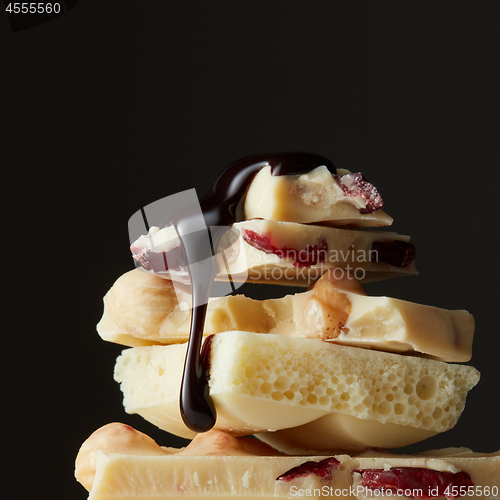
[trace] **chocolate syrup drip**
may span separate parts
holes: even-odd
[[[230,225],[237,221],[236,214],[236,207],[245,195],[255,175],[263,168],[267,166],[271,167],[272,176],[295,175],[306,173],[320,166],[326,166],[332,174],[336,176],[336,167],[326,158],[310,153],[291,152],[252,156],[238,160],[230,164],[216,180],[210,192],[200,202],[201,207],[207,226]]]
[[[208,300],[212,284],[218,270],[202,266],[193,273],[189,269],[197,263],[211,259],[212,255],[206,255],[199,244],[199,234],[189,232],[189,215],[178,218],[174,216],[171,221],[175,226],[184,248],[191,282],[193,303],[192,313],[189,339],[180,394],[180,409],[183,420],[187,427],[196,432],[207,432],[216,422],[216,412],[208,391],[208,375],[200,358],[200,348],[202,340]],[[222,236],[230,226],[237,221],[236,208],[245,195],[255,175],[264,167],[271,166],[272,175],[304,174],[324,164],[332,174],[336,175],[336,168],[329,160],[319,155],[294,152],[296,153],[278,153],[248,157],[231,163],[218,178],[209,193],[200,202],[205,222],[210,229],[212,250],[215,254]],[[205,358],[209,357],[209,347]]]
[[[210,368],[211,347],[213,334],[206,338],[200,351],[200,346],[202,339],[202,334],[193,342],[189,342],[183,378],[183,383],[181,387],[181,398],[184,422],[189,417],[190,428],[198,432],[204,432],[209,430],[214,426],[216,414],[215,408],[209,394],[209,387],[208,383]],[[203,331],[203,325],[205,317],[206,307],[204,311],[199,311],[197,317],[200,324],[195,325]],[[199,353],[199,363],[187,363],[187,359],[195,359]],[[195,315],[195,309],[193,309],[193,315]]]
[[[211,361],[211,357],[212,343],[214,338],[214,334],[210,334],[205,340],[202,346],[200,357],[201,365],[206,376],[208,383],[208,375],[210,371]]]

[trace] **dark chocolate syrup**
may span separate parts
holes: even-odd
[[[272,175],[276,176],[287,175],[296,175],[306,173],[320,166],[326,166],[332,174],[336,176],[336,169],[332,162],[321,156],[309,153],[277,153],[247,157],[231,163],[222,173],[215,182],[211,190],[200,202],[201,207],[207,226],[228,225],[236,223],[236,206],[244,196],[256,174],[264,167],[270,166]]]
[[[326,166],[332,174],[336,176],[336,167],[327,159],[314,153],[278,153],[248,157],[233,162],[226,168],[216,181],[211,190],[200,202],[205,222],[210,229],[212,248],[216,250],[221,237],[230,225],[237,221],[236,207],[245,195],[255,175],[264,167],[270,166],[272,175],[289,175],[306,173],[320,166]],[[187,427],[196,432],[206,432],[212,428],[216,420],[215,408],[209,394],[207,361],[209,353],[205,355],[204,364],[200,358],[200,351],[207,308],[207,304],[212,284],[218,270],[206,268],[203,272],[196,272],[196,276],[190,274],[193,303],[190,332],[181,388],[180,401],[180,409],[183,420]],[[172,220],[184,247],[188,269],[195,263],[210,259],[213,255],[205,255],[200,245],[196,245],[196,233],[189,233],[189,216]]]

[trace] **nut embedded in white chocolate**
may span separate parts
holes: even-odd
[[[345,170],[343,176],[335,176],[323,165],[305,174],[277,176],[271,175],[271,167],[265,167],[260,170],[249,187],[244,204],[245,219],[262,219],[301,223],[321,223],[337,226],[370,227],[392,225],[392,218],[377,207],[382,206],[382,199],[374,187],[361,178],[361,174],[353,174]]]
[[[336,272],[329,270],[308,291],[280,298],[257,301],[240,294],[212,299],[208,305],[204,331],[205,335],[235,330],[319,339],[353,346],[370,348],[391,352],[403,352],[421,353],[443,361],[464,362],[471,358],[474,318],[465,311],[451,311],[386,297],[367,297],[358,283],[353,280],[336,278]],[[103,339],[132,346],[178,343],[189,340],[191,295],[184,293],[179,304],[171,281],[140,270],[133,270],[119,278],[104,298],[104,315],[96,328]]]
[[[450,449],[436,450],[416,455],[401,455],[371,451],[355,456],[338,455],[325,459],[320,456],[291,457],[287,456],[263,456],[258,453],[242,452],[242,441],[219,431],[211,431],[205,435],[204,449],[195,450],[199,436],[185,449],[157,448],[165,451],[154,456],[149,453],[149,447],[130,449],[120,447],[122,424],[111,424],[95,432],[101,434],[112,433],[105,446],[99,445],[91,436],[81,448],[97,457],[91,473],[94,480],[84,485],[90,492],[89,500],[134,499],[204,498],[221,499],[245,497],[254,499],[289,498],[292,492],[319,499],[328,496],[361,500],[368,498],[405,498],[391,493],[359,486],[365,473],[375,470],[389,471],[398,469],[411,476],[413,471],[425,469],[429,475],[442,476],[452,486],[454,478],[465,474],[470,480],[477,498],[494,498],[500,486],[500,452],[485,454],[475,453],[465,449],[459,450]],[[424,499],[432,485],[422,475],[414,477],[411,484],[416,495],[421,488]],[[81,468],[81,461],[87,458],[81,451],[77,460],[77,469]],[[327,460],[333,465],[325,466]],[[191,456],[196,451],[198,456]]]

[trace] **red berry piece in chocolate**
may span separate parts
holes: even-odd
[[[328,481],[332,481],[334,471],[340,466],[340,462],[332,457],[320,461],[320,462],[309,461],[291,469],[278,477],[277,480],[289,482],[296,478],[304,477],[310,474],[314,474],[319,477]]]
[[[440,497],[445,497],[449,500],[465,495],[469,487],[473,487],[474,485],[468,473],[462,471],[455,473],[424,468],[402,467],[387,470],[379,469],[371,469],[357,470],[356,472],[362,474],[362,480],[360,485],[372,489],[377,489],[388,490],[394,493],[399,492],[411,492],[411,495],[405,495],[425,500]]]
[[[142,244],[134,243],[130,248],[135,258],[145,270],[155,272],[153,273],[162,274],[170,270],[187,272],[187,263],[184,250],[180,244],[166,251],[162,251],[156,252],[147,248]]]
[[[371,258],[371,262],[384,262],[395,267],[401,268],[410,265],[415,259],[415,246],[408,242],[397,240],[396,241],[380,242],[375,241],[372,245]]]
[[[272,243],[270,235],[266,235],[260,234],[252,230],[244,230],[242,234],[246,242],[255,248],[266,253],[272,253],[283,259],[293,259],[295,267],[310,267],[320,262],[325,262],[327,256],[328,246],[325,240],[318,241],[318,243],[313,245],[309,245],[304,249],[300,250],[288,247],[277,247]]]
[[[337,182],[343,190],[346,197],[360,197],[364,199],[366,204],[366,208],[359,208],[359,212],[362,214],[370,214],[382,208],[384,204],[383,198],[378,191],[375,186],[368,182],[365,178],[362,173],[352,173],[341,177],[337,176],[335,177]]]

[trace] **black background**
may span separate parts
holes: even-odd
[[[102,311],[101,298],[117,277],[134,266],[128,251],[127,219],[139,208],[169,194],[194,187],[202,196],[218,173],[232,160],[252,154],[289,150],[313,151],[329,157],[337,166],[363,172],[381,191],[397,232],[413,236],[420,276],[370,284],[367,291],[448,308],[466,308],[476,316],[476,336],[473,363],[482,373],[482,380],[469,396],[465,412],[455,428],[414,448],[466,445],[480,452],[500,449],[498,425],[499,274],[498,253],[500,88],[500,1],[253,1],[83,0],[69,13],[36,28],[12,34],[6,13],[0,13],[0,97],[3,242],[2,386],[2,489],[7,498],[86,498],[86,491],[73,480],[73,462],[79,446],[93,430],[110,421],[125,421],[167,445],[176,441],[138,417],[124,414],[119,388],[112,378],[114,360],[122,348],[101,341],[94,329]]]

